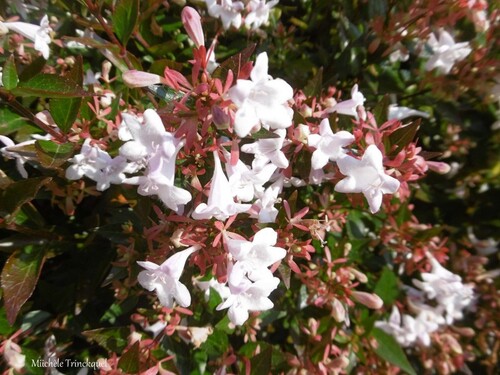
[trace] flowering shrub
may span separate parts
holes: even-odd
[[[484,1],[295,1],[289,0],[121,1],[61,1],[45,6],[40,1],[13,2],[1,9],[0,160],[0,247],[4,263],[1,274],[0,349],[5,373],[252,374],[495,373],[499,343],[497,277],[498,220],[494,204],[498,189],[498,127],[500,115],[498,40],[499,7]]]

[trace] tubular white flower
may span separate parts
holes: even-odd
[[[363,193],[369,204],[370,209],[372,213],[376,213],[381,207],[383,194],[394,194],[399,188],[400,184],[398,180],[386,174],[383,167],[382,160],[382,154],[376,145],[370,145],[365,151],[362,159],[357,159],[350,156],[346,156],[336,161],[340,170],[347,177],[337,183],[335,187],[335,191],[345,193]]]
[[[34,42],[34,46],[35,50],[41,52],[43,57],[47,60],[49,57],[50,52],[49,45],[51,43],[51,39],[49,34],[52,30],[49,25],[48,15],[45,15],[42,19],[39,26],[28,23],[22,22],[6,22],[2,24],[8,28],[8,29],[21,35]]]
[[[226,0],[205,0],[207,7],[208,12],[210,16],[216,18],[220,18],[222,22],[223,26],[225,30],[229,29],[232,25],[236,28],[240,28],[242,21],[242,17],[241,13],[245,7],[244,3],[240,1]]]
[[[358,106],[362,106],[365,102],[365,98],[363,94],[358,90],[358,86],[356,83],[351,90],[351,99],[340,102],[331,107],[326,110],[327,113],[338,112],[336,113],[353,116],[358,119],[357,108]]]
[[[464,59],[470,54],[472,50],[470,47],[468,42],[456,43],[451,35],[446,31],[440,28],[439,33],[439,39],[437,39],[434,33],[430,33],[427,45],[432,49],[432,53],[424,68],[429,71],[436,69],[443,74],[448,74],[455,63]]]
[[[278,247],[273,246],[277,241],[277,233],[271,228],[264,228],[257,232],[251,242],[250,241],[226,238],[226,242],[229,250],[235,260],[239,262],[244,269],[248,272],[248,278],[253,281],[272,277],[272,272],[267,268],[286,256],[286,250]]]
[[[138,261],[137,263],[146,270],[139,272],[138,281],[141,286],[150,291],[155,290],[161,304],[166,307],[173,308],[174,299],[181,307],[188,307],[191,303],[191,296],[186,286],[179,281],[181,275],[188,257],[193,253],[202,247],[199,245],[195,245],[187,249],[177,252],[160,265],[147,261]]]
[[[235,203],[229,182],[222,169],[222,166],[217,152],[213,152],[215,165],[207,204],[201,203],[197,206],[191,216],[196,220],[210,219],[210,218],[214,217],[218,220],[223,221],[235,214],[248,211],[251,206],[252,205],[246,204]]]
[[[330,126],[329,120],[326,118],[321,121],[319,134],[312,134],[308,136],[308,145],[317,149],[312,153],[311,165],[312,169],[316,170],[322,168],[330,161],[335,161],[345,156],[346,154],[344,147],[352,143],[356,138],[350,133],[346,131],[341,131],[334,134],[333,133]]]
[[[268,129],[283,129],[289,127],[292,123],[293,111],[289,106],[287,102],[293,98],[293,90],[291,86],[282,79],[271,79],[268,74],[268,57],[265,52],[258,55],[253,69],[251,73],[251,80],[238,80],[236,85],[229,90],[228,95],[238,108],[235,117],[234,127],[236,134],[240,137],[245,137],[255,128],[262,126]]]
[[[279,283],[279,279],[274,277],[260,279],[255,282],[251,282],[246,276],[246,269],[243,263],[237,262],[228,269],[228,282],[231,294],[226,300],[217,307],[218,311],[229,307],[228,316],[231,322],[236,325],[242,325],[248,319],[250,311],[262,311],[270,309],[275,305],[268,297],[272,291],[276,289]]]
[[[191,195],[187,190],[174,186],[176,159],[177,155],[184,143],[171,133],[165,131],[162,121],[158,114],[153,109],[147,109],[144,113],[143,124],[134,116],[124,113],[122,115],[126,128],[121,128],[119,135],[125,140],[129,140],[119,150],[120,154],[138,165],[147,166],[145,175],[127,178],[124,182],[130,184],[139,185],[138,192],[142,195],[157,195],[167,207],[177,212],[181,210],[183,206],[191,200]]]
[[[245,18],[245,25],[249,28],[254,30],[259,28],[259,27],[268,23],[271,8],[278,4],[279,0],[273,0],[267,3],[266,4],[266,0],[250,0],[249,5],[249,12]]]

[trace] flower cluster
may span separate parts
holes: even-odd
[[[239,28],[243,25],[250,29],[256,30],[263,25],[267,25],[270,14],[270,10],[277,4],[279,0],[272,0],[268,2],[265,0],[248,0],[244,1],[222,0],[204,0],[206,4],[208,13],[211,17],[220,18],[224,29],[227,30],[232,26],[236,28]]]
[[[469,308],[474,300],[473,286],[467,284],[463,284],[461,278],[446,269],[433,257],[429,255],[432,270],[421,274],[422,281],[414,278],[413,282],[417,289],[407,286],[408,296],[408,302],[410,309],[416,316],[406,314],[402,315],[397,307],[393,306],[392,312],[388,321],[377,321],[375,325],[393,336],[402,346],[407,347],[412,345],[416,342],[429,347],[431,340],[430,334],[438,330],[440,326],[450,325],[456,320],[463,319],[463,310]]]
[[[0,246],[5,263],[0,274],[0,315],[7,319],[0,332],[0,354],[11,371],[37,372],[30,358],[92,360],[102,373],[284,373],[289,374],[414,373],[414,369],[446,375],[455,372],[493,372],[497,365],[495,335],[498,331],[496,283],[500,270],[489,268],[498,248],[497,226],[491,210],[497,191],[497,144],[499,88],[497,51],[498,10],[483,0],[391,2],[388,9],[377,1],[362,9],[342,1],[223,0],[143,2],[132,0],[74,2],[70,10],[53,1],[47,16],[39,0],[15,1],[0,6],[0,99]],[[445,260],[453,265],[453,273],[444,268]],[[429,172],[441,174],[424,180]]]

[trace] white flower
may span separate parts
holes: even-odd
[[[246,276],[246,270],[243,263],[238,262],[232,266],[228,267],[228,281],[231,294],[226,300],[217,307],[217,310],[228,308],[228,316],[231,322],[236,325],[241,325],[249,318],[249,311],[262,311],[270,309],[274,306],[272,302],[268,297],[272,291],[276,289],[279,283],[279,279],[274,277],[261,279],[255,282],[251,282]]]
[[[3,351],[3,355],[6,362],[9,367],[14,369],[20,372],[25,366],[25,362],[26,358],[25,355],[21,354],[21,350],[20,346],[12,341],[13,340],[8,339],[5,344]]]
[[[376,145],[370,145],[365,151],[362,159],[357,159],[349,156],[336,160],[340,170],[347,177],[337,183],[335,187],[335,191],[345,193],[363,193],[369,204],[371,212],[374,213],[378,211],[382,203],[383,194],[394,194],[399,188],[399,181],[385,173],[382,162],[382,154]]]
[[[352,134],[346,131],[341,131],[334,134],[333,133],[330,126],[329,120],[326,118],[321,121],[319,134],[312,134],[308,136],[308,145],[317,149],[312,153],[311,168],[315,170],[323,168],[329,161],[335,161],[345,156],[347,151],[343,148],[353,142],[355,138]]]
[[[99,80],[101,77],[101,73],[99,72],[95,73],[90,69],[88,69],[84,77],[83,84],[86,85],[92,85],[99,84]]]
[[[358,90],[358,86],[356,83],[351,90],[351,99],[340,102],[336,104],[332,107],[326,109],[326,113],[338,112],[336,113],[353,116],[356,118],[358,117],[357,112],[357,106],[363,106],[365,99],[364,95]]]
[[[427,347],[430,343],[430,338],[429,334],[437,330],[438,326],[433,323],[428,321],[426,315],[418,315],[416,319],[409,315],[405,314],[401,315],[397,307],[394,306],[388,322],[380,321],[375,322],[375,326],[383,330],[393,336],[401,346],[406,347],[410,346],[416,342],[417,342]]]
[[[470,47],[468,42],[456,43],[451,35],[446,31],[440,28],[439,33],[439,40],[432,32],[430,35],[427,44],[432,50],[432,54],[424,67],[428,71],[435,69],[444,74],[448,74],[456,62],[462,60],[470,54],[472,50]]]
[[[256,197],[257,193],[260,193],[264,191],[263,185],[269,181],[276,168],[274,164],[269,163],[259,170],[252,169],[239,160],[239,158],[233,166],[230,161],[231,156],[229,152],[225,151],[224,155],[228,161],[225,165],[226,170],[233,195],[243,202],[247,202],[251,201]]]
[[[144,112],[143,125],[136,117],[122,112],[123,120],[128,131],[120,127],[119,134],[122,139],[131,139],[120,148],[120,154],[133,162],[147,167],[145,175],[128,178],[123,182],[138,185],[138,192],[142,195],[157,195],[167,207],[177,212],[181,210],[182,206],[191,200],[191,195],[187,190],[174,186],[176,158],[178,153],[183,146],[183,142],[172,134],[166,131],[158,114],[153,109],[148,109]]]
[[[272,278],[272,274],[268,267],[282,259],[286,256],[286,250],[278,247],[273,246],[277,241],[277,233],[271,228],[264,228],[257,232],[251,243],[250,241],[226,238],[228,249],[235,260],[247,271],[249,280],[256,281],[261,279]]]
[[[229,29],[231,25],[238,29],[241,25],[242,21],[241,11],[245,8],[245,4],[240,1],[226,0],[205,0],[207,7],[209,15],[212,17],[221,19],[223,26],[225,30]]]
[[[251,214],[252,217],[257,217],[259,223],[274,223],[279,212],[274,206],[279,200],[278,196],[282,192],[284,184],[284,178],[280,178],[270,186],[262,193],[259,192],[257,195],[258,199],[254,203],[252,207],[253,210],[257,211],[257,214]]]
[[[216,151],[214,154],[214,158],[215,166],[211,183],[210,191],[207,204],[201,203],[197,206],[191,216],[196,220],[209,219],[213,217],[222,221],[237,213],[246,212],[251,206],[248,204],[235,203],[229,182],[222,169],[220,159]]]
[[[416,116],[425,118],[429,118],[431,116],[426,112],[420,111],[403,106],[398,106],[395,104],[391,104],[388,108],[388,119],[390,120],[394,119],[398,120],[402,120],[407,118],[409,117]]]
[[[289,162],[285,155],[281,150],[285,141],[285,130],[279,129],[274,132],[274,133],[280,136],[277,138],[270,138],[260,139],[251,144],[246,144],[242,146],[242,151],[246,153],[251,153],[255,155],[255,157],[252,163],[252,168],[257,171],[261,171],[270,162],[278,168],[288,168]]]
[[[218,293],[222,299],[228,298],[230,294],[229,288],[224,284],[220,283],[214,278],[207,281],[202,281],[195,279],[193,281],[194,285],[195,285],[205,292],[205,299],[208,300],[210,296],[210,293],[212,289]]]
[[[103,191],[109,188],[110,184],[122,184],[126,178],[125,173],[130,167],[125,158],[121,156],[113,158],[105,151],[101,150],[99,147],[90,145],[91,139],[87,138],[84,143],[79,153],[69,160],[72,164],[66,171],[65,176],[71,180],[76,180],[85,176],[97,182],[96,190]]]
[[[21,154],[15,151],[15,149],[30,144],[34,144],[34,140],[21,143],[17,145],[9,138],[0,134],[0,142],[6,145],[0,149],[0,153],[5,157],[9,159],[16,159],[16,167],[18,171],[23,178],[27,178],[28,174],[24,166],[24,165],[29,159]]]
[[[34,49],[42,53],[43,57],[47,60],[49,57],[50,52],[49,47],[51,40],[49,33],[50,33],[51,29],[49,25],[48,17],[46,14],[42,19],[39,26],[23,22],[6,22],[2,24],[8,28],[8,29],[21,35],[34,42]]]
[[[266,0],[250,0],[249,5],[249,12],[245,18],[245,25],[250,28],[254,29],[258,29],[261,25],[265,25],[268,23],[270,10],[273,7],[280,1],[278,0],[273,0],[266,4]]]
[[[188,307],[191,303],[191,296],[186,286],[179,281],[181,275],[188,257],[193,253],[202,247],[199,245],[195,245],[187,249],[177,252],[160,265],[147,261],[138,261],[137,263],[147,270],[139,272],[138,281],[142,287],[150,291],[155,290],[159,300],[162,305],[169,308],[173,307],[174,299],[181,307]]]
[[[289,127],[292,123],[293,111],[289,106],[287,102],[293,98],[293,90],[290,85],[281,79],[271,79],[268,74],[268,57],[265,52],[258,55],[250,76],[251,80],[237,80],[237,84],[229,90],[228,95],[238,108],[235,117],[234,127],[236,134],[240,137],[245,137],[251,132],[253,128],[259,129],[262,125],[267,129],[283,129]]]
[[[473,287],[462,283],[461,277],[449,271],[439,264],[437,260],[429,254],[432,270],[430,273],[421,273],[422,281],[414,279],[413,284],[423,291],[429,299],[435,299],[440,307],[444,310],[446,323],[451,324],[455,320],[463,318],[463,310],[471,304],[474,299]]]

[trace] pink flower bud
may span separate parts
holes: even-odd
[[[374,309],[379,309],[383,306],[383,302],[382,299],[375,294],[357,291],[352,291],[354,292],[351,292],[352,297],[358,302],[364,305],[369,308]]]
[[[132,88],[143,87],[147,86],[161,83],[161,76],[141,71],[134,70],[130,70],[123,73],[123,80],[127,86]]]
[[[334,319],[339,323],[344,321],[345,319],[346,312],[344,307],[340,301],[338,299],[334,298],[332,302],[332,314]]]
[[[205,45],[203,30],[201,24],[201,17],[195,9],[191,7],[184,7],[181,14],[181,18],[184,26],[190,38],[198,48]]]
[[[449,164],[443,162],[431,161],[427,161],[427,165],[429,169],[437,173],[442,174],[447,174],[449,171],[450,173],[451,168]]]

